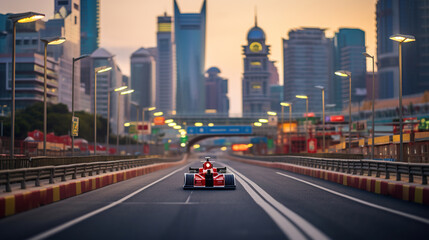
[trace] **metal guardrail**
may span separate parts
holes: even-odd
[[[429,174],[429,164],[422,164],[384,161],[370,160],[362,160],[332,159],[318,158],[312,157],[290,156],[267,156],[263,157],[236,155],[232,156],[262,161],[282,162],[292,164],[308,167],[317,168],[339,172],[363,175],[365,171],[369,177],[374,172],[376,173],[376,177],[380,177],[381,174],[384,174],[386,179],[390,179],[390,174],[396,174],[396,180],[400,181],[402,175],[408,175],[409,181],[410,183],[414,182],[414,176],[422,176],[422,184],[426,185]]]
[[[101,162],[120,160],[130,159],[143,158],[139,156],[133,156],[111,155],[93,155],[91,156],[75,156],[73,157],[69,156],[47,157],[42,156],[40,157],[23,157],[11,159],[9,158],[0,158],[0,170],[11,169],[28,168],[35,167],[50,166],[65,165],[82,163]],[[158,157],[153,155],[154,156],[144,156],[144,158],[149,158]]]
[[[11,184],[17,183],[21,183],[21,189],[26,189],[28,181],[33,181],[36,187],[40,186],[40,180],[49,180],[49,184],[53,184],[55,182],[55,178],[61,178],[61,181],[66,181],[67,177],[71,176],[72,179],[76,179],[80,176],[81,177],[91,176],[100,174],[100,172],[104,173],[116,171],[157,163],[177,161],[182,158],[145,158],[139,159],[121,160],[102,162],[83,163],[66,165],[25,168],[9,170],[4,170],[0,171],[0,185],[5,185],[5,192],[12,192]]]

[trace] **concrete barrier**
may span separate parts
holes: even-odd
[[[94,177],[90,177],[82,180],[75,180],[64,183],[38,189],[21,193],[11,194],[0,198],[0,218],[12,215],[58,201],[75,196],[97,189],[119,182],[136,177],[171,167],[183,164],[187,161],[187,154],[183,159],[177,162],[159,163],[112,173]]]
[[[305,167],[291,164],[276,162],[269,162],[254,160],[247,160],[242,158],[230,156],[231,159],[237,161],[260,166],[280,169],[296,173],[318,178],[363,190],[374,193],[393,197],[407,201],[428,205],[429,205],[429,187],[416,184],[410,184],[371,177],[354,175],[343,173],[319,169]]]

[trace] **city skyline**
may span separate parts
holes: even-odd
[[[281,39],[287,37],[288,30],[304,27],[316,27],[327,28],[326,32],[328,37],[332,37],[335,32],[342,27],[360,28],[366,32],[367,52],[375,54],[376,49],[375,14],[376,0],[364,0],[360,1],[348,0],[331,0],[327,1],[309,0],[301,2],[268,0],[240,0],[230,1],[222,0],[212,1],[208,0],[207,5],[207,11],[206,70],[210,66],[215,66],[222,69],[223,76],[229,79],[229,94],[231,102],[230,114],[235,115],[241,113],[241,80],[243,68],[241,47],[246,41],[245,36],[253,24],[256,6],[258,18],[258,25],[263,28],[267,36],[267,44],[272,45],[271,59],[276,61],[280,76],[283,76],[282,61],[282,48]],[[113,1],[101,1],[100,6],[100,45],[116,55],[116,59],[123,73],[129,76],[130,71],[129,58],[132,52],[141,47],[156,47],[156,27],[157,17],[165,12],[169,15],[173,15],[173,0],[162,0],[155,3],[148,1],[127,0],[119,6]],[[35,2],[27,0],[15,0],[17,1],[3,3],[2,9],[4,13],[10,12],[35,11],[46,13],[45,22],[53,16],[54,5],[52,1]],[[183,12],[198,12],[203,0],[179,0],[178,2]],[[131,29],[125,33],[117,29]]]

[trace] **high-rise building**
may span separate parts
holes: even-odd
[[[189,114],[202,114],[205,110],[205,81],[204,77],[205,59],[206,17],[206,0],[204,0],[200,13],[181,13],[176,1],[176,0],[174,2],[174,16],[176,52],[177,74],[176,103],[176,111],[178,115]]]
[[[270,74],[269,81],[269,85],[279,85],[279,76],[277,67],[275,65],[276,61],[269,61],[268,66],[268,70]]]
[[[16,53],[16,71],[15,80],[16,78],[15,93],[16,109],[23,109],[35,103],[44,101],[44,55],[34,52],[30,53]],[[11,53],[7,54],[0,54],[0,87],[0,106],[5,106],[6,111],[10,112],[11,108],[12,88],[12,83],[11,68],[12,64]],[[47,103],[58,103],[58,74],[56,73],[58,69],[57,63],[53,58],[49,57],[47,59],[47,81],[48,85],[47,98]]]
[[[154,58],[148,50],[144,48],[140,48],[132,54],[130,59],[131,63],[131,67],[130,86],[134,91],[130,99],[137,105],[139,113],[141,112],[142,108],[145,108],[154,106],[155,100],[155,90],[156,86],[155,81],[155,74],[156,70],[155,62]],[[136,111],[131,111],[131,116],[137,116]],[[141,114],[140,116],[139,119],[141,118]]]
[[[80,0],[81,10],[81,54],[90,54],[96,50],[99,46],[99,35],[100,29],[99,25],[100,17],[100,0]]]
[[[341,28],[335,35],[333,41],[333,71],[343,70],[350,71],[352,75],[352,102],[358,102],[363,100],[366,95],[366,58],[362,53],[366,52],[365,39],[365,32],[359,29],[345,28]],[[345,106],[347,106],[349,98],[349,79],[347,78],[336,76],[333,72],[329,80],[330,82],[329,86],[331,91],[329,91],[330,95],[330,103],[336,104],[336,109],[340,110]]]
[[[257,25],[256,16],[255,19],[255,26],[250,29],[247,35],[247,45],[243,46],[243,54],[245,55],[244,62],[244,68],[242,90],[243,102],[242,100],[243,108],[243,115],[246,116],[257,115],[265,113],[270,110],[269,82],[270,78],[269,65],[271,64],[268,58],[270,51],[270,46],[265,44],[266,37],[264,31]]]
[[[284,93],[283,86],[281,85],[270,85],[269,88],[270,88],[270,92],[271,108],[270,110],[278,113],[281,112],[281,107],[280,103],[283,101],[284,97]]]
[[[206,85],[206,113],[216,113],[216,115],[228,116],[229,108],[229,99],[227,95],[228,93],[228,80],[221,77],[218,74],[222,72],[216,67],[212,67],[207,70]]]
[[[386,0],[378,0],[376,6],[377,34],[377,62],[379,85],[378,93],[380,98],[395,98],[399,96],[399,70],[398,65],[399,61],[398,44],[388,38],[395,34],[403,34],[415,36],[416,42],[407,43],[402,45],[403,79],[403,88],[402,95],[421,93],[429,89],[429,33],[428,35],[429,27],[429,13],[427,9],[429,5],[428,1],[387,0]]]
[[[66,38],[66,41],[60,45],[50,46],[47,48],[48,54],[58,61],[59,68],[58,69],[58,100],[59,102],[67,105],[70,111],[72,107],[72,58],[80,56],[80,5],[79,0],[55,0],[55,12],[54,17],[46,22],[46,28],[40,32],[43,37],[57,37],[61,36]],[[75,109],[80,109],[80,70],[80,62],[75,63],[75,97]]]
[[[117,117],[119,113],[119,126],[120,135],[124,131],[123,127],[124,121],[124,108],[120,107],[118,113],[118,92],[111,91],[115,88],[122,86],[123,76],[122,78],[122,73],[114,59],[114,56],[104,48],[99,48],[91,54],[88,58],[84,59],[82,67],[82,81],[88,84],[84,87],[90,92],[90,102],[91,106],[81,106],[85,109],[91,109],[92,114],[94,111],[94,91],[95,69],[102,66],[109,66],[113,68],[109,71],[97,74],[97,101],[96,105],[97,109],[97,114],[110,119],[110,124],[112,133],[116,133],[117,125]],[[108,94],[110,94],[110,117],[107,116],[108,110]]]
[[[321,99],[321,91],[313,86],[319,85],[327,87],[330,76],[330,71],[331,41],[325,37],[325,30],[318,28],[301,28],[292,30],[288,34],[290,39],[283,39],[284,63],[284,96],[285,100],[293,103],[293,111],[302,113],[306,111],[306,105],[304,100],[295,98],[296,95],[307,95],[309,99],[309,112],[318,112],[322,110]]]
[[[164,16],[158,16],[157,41],[157,47],[156,70],[156,102],[155,106],[161,111],[170,112],[175,109],[175,83],[173,80],[173,49],[172,28],[171,17],[164,13]]]

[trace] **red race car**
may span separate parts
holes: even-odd
[[[203,168],[195,168],[189,167],[189,173],[184,173],[184,184],[183,188],[186,189],[235,189],[236,187],[235,179],[235,175],[231,173],[226,173],[226,167],[220,168],[214,168],[212,162],[210,162],[210,157],[206,157],[206,161],[203,164]]]

